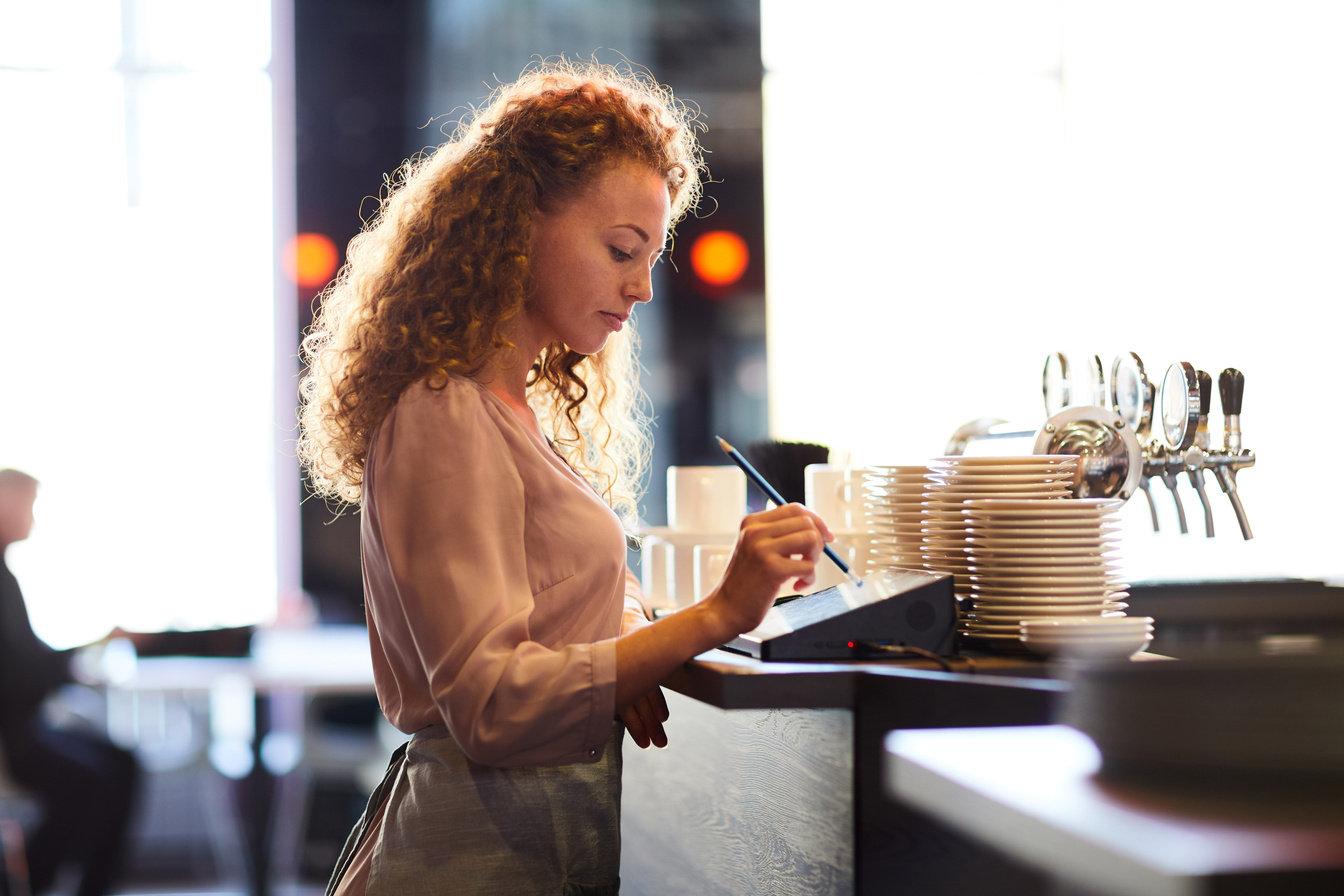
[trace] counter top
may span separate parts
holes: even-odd
[[[1282,796],[1252,788],[1243,793],[1230,784],[1216,791],[1155,790],[1112,782],[1098,775],[1101,756],[1089,737],[1071,728],[1055,726],[894,732],[886,738],[884,787],[893,798],[910,803],[981,840],[1088,892],[1135,896],[1235,893],[1339,893],[1344,879],[1344,812],[1329,794]]]
[[[1050,665],[1025,655],[974,655],[950,661],[954,671],[944,671],[936,661],[914,658],[877,661],[798,663],[766,662],[722,649],[705,652],[679,669],[664,682],[664,687],[721,709],[856,709],[861,695],[875,689],[894,692],[923,690],[934,684],[944,690],[1013,688],[1050,695],[1066,693],[1069,685],[1053,676]]]

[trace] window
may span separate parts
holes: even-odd
[[[1344,12],[1334,3],[1230,4],[1202,0],[1116,4],[1090,0],[906,0],[885,4],[842,2],[823,16],[795,16],[783,0],[764,0],[763,19],[771,430],[776,438],[818,441],[851,451],[857,463],[917,463],[939,453],[955,427],[980,416],[999,416],[1034,429],[1044,421],[1039,374],[1049,351],[1098,353],[1107,367],[1119,352],[1137,351],[1158,383],[1168,363],[1185,360],[1215,375],[1229,365],[1245,372],[1244,443],[1259,459],[1238,481],[1256,538],[1244,543],[1226,498],[1212,489],[1217,538],[1206,539],[1196,493],[1181,486],[1192,534],[1177,535],[1174,507],[1164,487],[1153,488],[1163,531],[1153,535],[1142,496],[1125,505],[1126,555],[1133,580],[1337,575],[1344,571],[1339,516],[1311,448],[1339,446],[1344,429],[1330,405],[1337,308],[1344,293],[1344,58],[1336,49]],[[1211,425],[1217,442],[1222,423],[1215,397]]]
[[[8,561],[23,584],[35,629],[55,646],[74,645],[102,635],[113,625],[142,630],[250,624],[274,616],[279,586],[276,483],[285,434],[276,413],[277,367],[270,1],[250,0],[224,4],[177,0],[87,0],[56,4],[5,4],[0,15],[0,116],[7,130],[0,151],[8,213],[0,220],[0,380],[3,397],[0,465],[23,468],[42,480],[33,537],[10,548]]]

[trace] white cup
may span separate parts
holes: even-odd
[[[805,467],[805,504],[823,519],[834,533],[857,531],[863,529],[863,508],[864,498],[862,469],[815,464]]]
[[[715,545],[696,545],[693,550],[694,576],[693,602],[697,602],[705,598],[722,580],[733,552],[733,546]]]
[[[672,546],[666,541],[654,536],[647,536],[644,540],[641,549],[641,585],[644,596],[650,607],[656,609],[674,606],[675,602],[671,588],[671,562]]]
[[[736,532],[745,513],[747,485],[745,475],[736,466],[724,465],[720,466],[668,466],[667,474],[668,524],[674,531],[716,533]]]

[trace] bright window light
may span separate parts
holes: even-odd
[[[259,623],[274,616],[277,598],[276,461],[285,433],[277,433],[275,407],[274,248],[269,3],[141,2],[78,3],[82,14],[71,14],[69,4],[6,4],[1,35],[21,16],[33,45],[0,38],[0,112],[8,136],[0,145],[9,211],[0,221],[0,376],[4,413],[0,431],[0,465],[25,469],[42,481],[33,537],[10,548],[7,560],[23,585],[36,631],[56,647],[98,639],[116,624],[131,630],[191,629]],[[40,36],[57,33],[99,52],[79,59]],[[181,53],[155,51],[181,39]]]
[[[1163,532],[1153,535],[1142,496],[1125,505],[1126,551],[1134,581],[1287,576],[1336,577],[1344,572],[1344,530],[1313,465],[1304,464],[1307,445],[1340,445],[1344,424],[1327,407],[1338,328],[1329,322],[1344,295],[1344,58],[1337,49],[1344,8],[1323,0],[1257,5],[1194,0],[1116,4],[1092,0],[898,0],[884,5],[842,0],[823,16],[800,16],[788,0],[762,0],[771,436],[830,444],[862,463],[915,463],[941,452],[956,426],[992,415],[1035,429],[1044,421],[1039,372],[1049,351],[1098,353],[1106,367],[1119,352],[1136,351],[1158,382],[1168,364],[1185,360],[1213,374],[1232,366],[1245,372],[1244,442],[1259,458],[1238,480],[1256,538],[1244,543],[1226,497],[1211,488],[1217,538],[1206,539],[1196,493],[1181,486],[1192,534],[1177,535],[1174,505],[1160,483],[1154,489]],[[1215,395],[1212,424],[1217,443],[1223,425]]]

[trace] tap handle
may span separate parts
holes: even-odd
[[[1206,525],[1206,537],[1211,538],[1215,536],[1215,530],[1212,509],[1205,489],[1204,472],[1202,468],[1188,469],[1188,477],[1200,500],[1204,513]]]
[[[1244,539],[1251,540],[1253,536],[1250,524],[1238,493],[1235,481],[1235,470],[1231,465],[1221,464],[1213,468],[1220,486],[1231,502],[1236,517]]]
[[[1170,491],[1177,513],[1179,533],[1188,534],[1188,525],[1183,505],[1178,489],[1178,482],[1175,471],[1169,468],[1163,472],[1163,481]]]
[[[1244,386],[1244,375],[1238,370],[1234,368],[1227,368],[1221,372],[1219,379],[1219,387],[1222,409],[1224,416],[1239,416],[1241,412]]]
[[[1211,400],[1212,380],[1211,376],[1208,372],[1201,370],[1197,370],[1196,373],[1198,383],[1200,415],[1203,418],[1207,418],[1210,411]],[[1238,407],[1240,404],[1240,398],[1238,398]]]
[[[1144,493],[1149,508],[1153,530],[1155,532],[1159,532],[1160,528],[1159,519],[1155,502],[1150,489],[1150,481],[1148,476],[1145,475],[1140,478],[1138,486]]]

